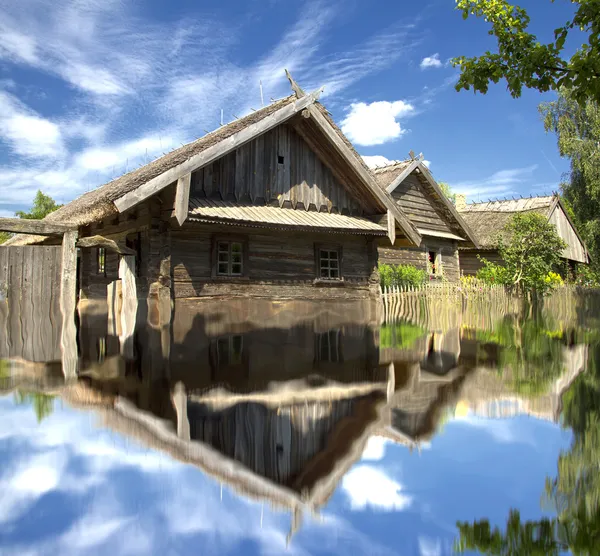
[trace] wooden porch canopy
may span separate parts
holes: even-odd
[[[330,213],[298,210],[266,206],[241,206],[231,202],[206,199],[190,199],[188,220],[196,222],[234,224],[252,227],[288,229],[317,232],[321,231],[356,234],[385,236],[388,232],[387,227],[382,226],[364,217]]]

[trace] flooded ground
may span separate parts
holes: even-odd
[[[60,335],[47,328],[32,341],[26,333],[8,333],[0,347],[0,411],[3,425],[0,431],[0,553],[4,554],[396,554],[443,555],[461,551],[467,554],[593,554],[600,543],[599,496],[600,330],[596,300],[581,298],[534,307],[514,303],[501,307],[447,303],[401,303],[386,324],[381,305],[366,303],[312,303],[243,299],[177,303],[168,319],[137,308],[137,319],[91,303],[81,309],[78,334],[77,379],[65,380],[60,357]],[[27,353],[40,354],[25,360],[13,350],[30,343]]]

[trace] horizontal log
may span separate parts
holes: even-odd
[[[77,248],[104,248],[115,252],[121,255],[134,255],[136,254],[135,250],[119,244],[113,240],[99,235],[97,235],[79,239],[77,243]]]
[[[18,233],[40,235],[61,235],[69,231],[75,228],[49,223],[42,220],[37,220],[14,218],[0,218],[0,231],[14,233]]]

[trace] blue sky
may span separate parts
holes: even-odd
[[[486,96],[453,91],[457,72],[446,63],[451,56],[479,54],[495,45],[483,20],[463,21],[452,0],[430,0],[422,3],[371,1],[243,2],[227,0],[196,2],[183,1],[69,0],[54,2],[47,0],[0,0],[0,217],[28,206],[39,187],[62,203],[219,126],[222,108],[227,122],[261,105],[259,81],[263,81],[264,101],[290,94],[283,70],[287,67],[306,90],[325,85],[324,102],[362,155],[404,160],[411,149],[424,155],[437,179],[447,182],[473,200],[516,194],[543,194],[556,189],[567,164],[558,157],[554,137],[545,134],[536,108],[540,101],[554,98],[527,90],[521,99],[513,100],[502,83],[492,87]],[[544,41],[552,30],[569,17],[572,9],[568,2],[523,1]]]
[[[224,486],[222,498],[220,484],[193,466],[178,463],[163,453],[152,451],[106,428],[99,412],[74,410],[57,402],[55,412],[39,424],[31,407],[13,404],[12,396],[0,397],[0,414],[4,425],[0,433],[0,544],[5,556],[81,555],[214,554],[363,554],[440,556],[451,554],[457,522],[488,518],[492,525],[504,526],[510,508],[518,507],[524,520],[540,518],[544,514],[540,504],[546,476],[555,476],[559,450],[568,448],[572,434],[551,423],[524,416],[503,420],[490,420],[467,415],[451,420],[419,453],[380,437],[371,437],[363,456],[346,474],[318,518],[308,517],[285,551],[290,515],[239,495]]]

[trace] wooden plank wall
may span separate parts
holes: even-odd
[[[427,270],[427,251],[431,250],[436,251],[441,250],[443,271],[446,278],[450,281],[458,281],[460,276],[459,261],[457,251],[457,246],[454,240],[439,238],[428,238],[424,240],[419,248],[406,248],[388,247],[384,245],[379,247],[379,262],[382,263],[396,265],[411,265],[421,270]]]
[[[441,231],[455,233],[448,225],[444,219],[429,200],[420,183],[418,177],[413,174],[405,179],[393,192],[392,195],[400,205],[410,219],[417,227],[437,231]]]
[[[60,304],[61,246],[24,246],[22,247],[0,247],[0,358],[22,358],[28,361],[40,362],[61,361],[60,341],[61,337],[62,320]]]
[[[369,296],[369,288],[376,285],[376,250],[371,247],[371,238],[338,234],[296,234],[258,229],[249,230],[244,236],[248,239],[247,276],[238,280],[212,279],[212,258],[211,254],[213,234],[233,233],[231,227],[192,225],[171,232],[171,263],[175,297],[191,297],[226,294],[258,295],[264,297],[270,294],[296,297],[308,295],[357,296],[351,290],[355,288],[363,289],[365,294]],[[315,244],[341,245],[343,253],[342,269],[344,282],[331,286],[324,286],[329,293],[317,292],[318,288],[312,286],[315,279]],[[268,285],[283,286],[285,290],[269,290]],[[260,286],[253,291],[252,285]],[[302,286],[309,287],[308,293]]]
[[[503,260],[499,255],[497,250],[459,250],[460,271],[465,275],[474,276],[483,265],[477,257],[478,255],[496,264],[503,264]]]
[[[193,173],[190,196],[264,205],[283,205],[298,209],[358,214],[363,214],[360,205],[300,136],[290,126],[282,125],[211,164]]]
[[[567,247],[563,252],[563,257],[575,261],[583,263],[587,263],[584,246],[579,239],[565,214],[560,206],[557,206],[550,218],[550,222],[556,226],[559,236],[567,243]]]

